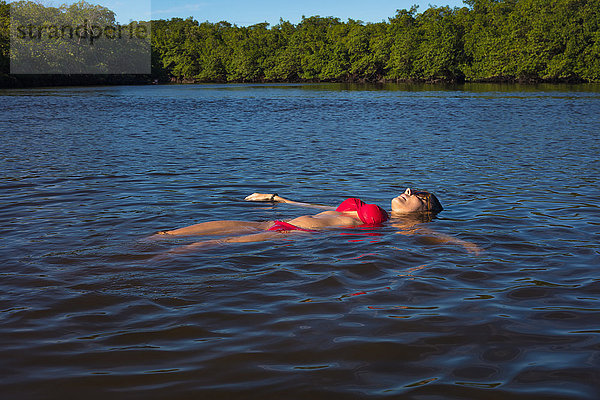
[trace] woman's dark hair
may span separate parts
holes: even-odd
[[[442,212],[443,208],[439,200],[434,194],[427,191],[418,190],[413,192],[416,196],[420,198],[425,202],[426,206],[426,211],[433,213],[437,213]]]

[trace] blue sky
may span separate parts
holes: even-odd
[[[262,22],[267,22],[275,26],[279,21],[280,17],[295,24],[301,20],[302,15],[309,16],[317,15],[338,17],[345,21],[350,18],[367,22],[379,22],[395,15],[396,9],[408,9],[414,4],[419,5],[419,11],[425,11],[431,4],[436,5],[463,6],[462,0],[441,0],[437,1],[425,0],[322,0],[289,1],[281,0],[202,0],[196,1],[172,0],[85,0],[89,3],[102,5],[116,12],[118,22],[126,24],[130,20],[167,19],[174,17],[186,18],[191,16],[200,21],[218,22],[224,20],[239,26],[246,26]],[[56,6],[63,4],[70,4],[76,2],[69,0],[41,0],[42,4]]]
[[[293,23],[298,23],[304,14],[306,17],[315,15],[340,17],[344,21],[351,18],[368,22],[379,22],[395,15],[397,9],[409,8],[414,4],[418,4],[422,12],[434,1],[404,0],[310,0],[299,1],[255,0],[251,1],[235,0],[206,0],[193,2],[182,0],[152,0],[152,10],[154,18],[184,17],[192,16],[201,21],[217,22],[223,20],[241,26],[245,26],[267,21],[273,26],[279,22],[280,17]],[[462,0],[442,0],[440,5],[463,6]]]

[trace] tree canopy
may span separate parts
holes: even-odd
[[[472,81],[564,81],[583,82],[600,81],[600,0],[465,0],[465,7],[430,7],[420,13],[416,6],[408,10],[399,10],[386,21],[370,23],[354,20],[342,21],[337,17],[305,16],[297,25],[281,19],[274,27],[264,23],[247,26],[236,26],[224,21],[215,23],[179,18],[152,21],[151,37],[153,78],[185,82],[262,82],[329,81],[373,82],[386,81],[438,81],[449,82]],[[8,4],[0,0],[0,68],[7,74],[8,58]]]
[[[281,81],[495,81],[600,81],[600,0],[465,0],[466,6],[461,8],[431,7],[420,14],[415,6],[409,10],[400,10],[386,22],[372,23],[350,20],[343,22],[339,18],[314,16],[305,18],[297,25],[284,21],[270,28],[266,23],[240,28],[227,23],[199,23],[192,19],[176,19],[154,22],[152,46],[161,55],[162,67],[177,80],[230,82]]]

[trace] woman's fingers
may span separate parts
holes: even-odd
[[[244,198],[246,199],[243,200],[250,201],[270,201],[272,194],[271,194],[254,193]]]
[[[258,193],[254,193],[250,195],[244,198],[246,199],[243,200],[250,201],[257,201],[258,196],[260,196],[260,194]]]
[[[470,242],[466,242],[464,246],[467,251],[472,254],[479,256],[483,251],[480,247],[475,244]]]

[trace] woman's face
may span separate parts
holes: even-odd
[[[421,211],[426,211],[426,205],[425,201],[413,193],[409,187],[406,191],[391,201],[392,212],[399,213],[405,213]]]

